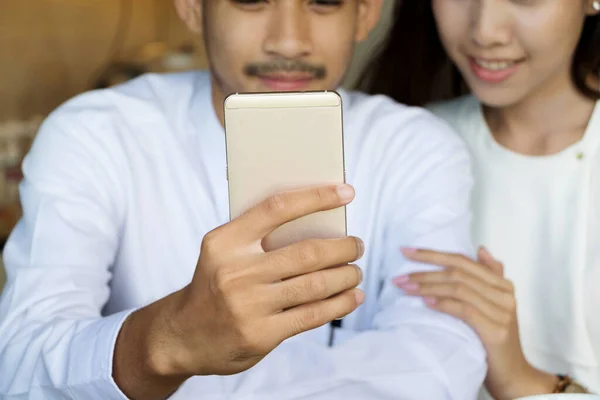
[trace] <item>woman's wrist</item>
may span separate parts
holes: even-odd
[[[557,375],[552,374],[536,369],[532,367],[533,371],[532,372],[534,376],[531,381],[531,388],[536,392],[532,394],[550,394],[554,392],[559,381]]]
[[[503,400],[512,400],[518,398],[546,394],[550,394],[554,391],[558,381],[558,377],[535,368],[526,362],[521,368],[515,368],[515,375],[507,378],[504,382],[499,385],[490,385],[491,382],[486,382],[486,386],[489,392],[495,398]]]
[[[540,370],[528,364],[528,367],[523,375],[523,379],[520,382],[519,386],[510,396],[511,399],[522,397],[553,393],[558,382],[558,376]]]

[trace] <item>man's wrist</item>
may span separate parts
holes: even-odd
[[[141,343],[143,348],[142,352],[144,356],[144,363],[148,368],[148,372],[158,377],[165,378],[177,378],[184,379],[192,375],[187,372],[186,364],[186,358],[189,354],[184,348],[184,342],[182,337],[182,333],[178,330],[179,324],[177,320],[179,315],[181,298],[181,292],[175,292],[155,304],[156,310],[147,309],[148,317],[140,319],[147,321],[146,324],[142,322],[142,326],[146,333]]]
[[[176,358],[184,352],[178,351],[176,338],[169,333],[169,320],[173,315],[178,295],[175,293],[132,313],[124,322],[116,342],[113,364],[113,377],[117,385],[131,399],[165,399],[177,389],[189,376],[185,375],[179,367],[184,363]]]

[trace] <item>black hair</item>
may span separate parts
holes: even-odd
[[[394,11],[394,21],[388,37],[382,44],[366,67],[358,81],[358,88],[369,93],[387,95],[404,104],[422,106],[428,103],[451,99],[468,93],[468,89],[458,70],[453,64],[443,48],[436,25],[430,0],[399,0]],[[595,100],[600,100],[600,89],[590,86],[589,77],[600,73],[600,15],[586,17],[578,45],[574,55],[571,76],[578,90],[584,95]]]

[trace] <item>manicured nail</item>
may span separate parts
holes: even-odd
[[[365,294],[364,292],[360,290],[356,290],[355,292],[356,300],[359,306],[360,305],[365,301]]]
[[[489,258],[495,261],[497,261],[497,260],[492,254],[486,247],[482,246],[481,249]]]
[[[401,248],[401,251],[404,256],[409,256],[414,255],[417,251],[417,249],[411,248]]]
[[[346,184],[342,184],[342,185],[337,186],[336,190],[340,200],[344,203],[348,203],[354,198],[355,192],[352,186]]]
[[[407,283],[399,285],[399,288],[405,291],[412,292],[413,292],[419,289],[419,284],[415,283]]]
[[[432,297],[424,297],[424,301],[427,305],[432,306],[436,304],[436,299]]]
[[[409,282],[410,278],[408,275],[400,275],[402,276],[398,276],[392,279],[392,283],[397,286],[404,284],[408,282]]]

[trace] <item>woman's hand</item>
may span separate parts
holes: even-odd
[[[425,302],[431,308],[455,316],[470,325],[478,334],[488,354],[488,373],[485,384],[487,389],[494,398],[500,400],[538,394],[551,393],[557,381],[556,377],[538,370],[531,366],[525,358],[520,344],[513,283],[504,278],[503,264],[493,258],[486,249],[480,248],[477,261],[461,255],[437,252],[426,250],[402,249],[404,256],[410,260],[444,267],[442,271],[428,272],[421,272],[394,278],[393,283],[407,294],[423,297]]]

